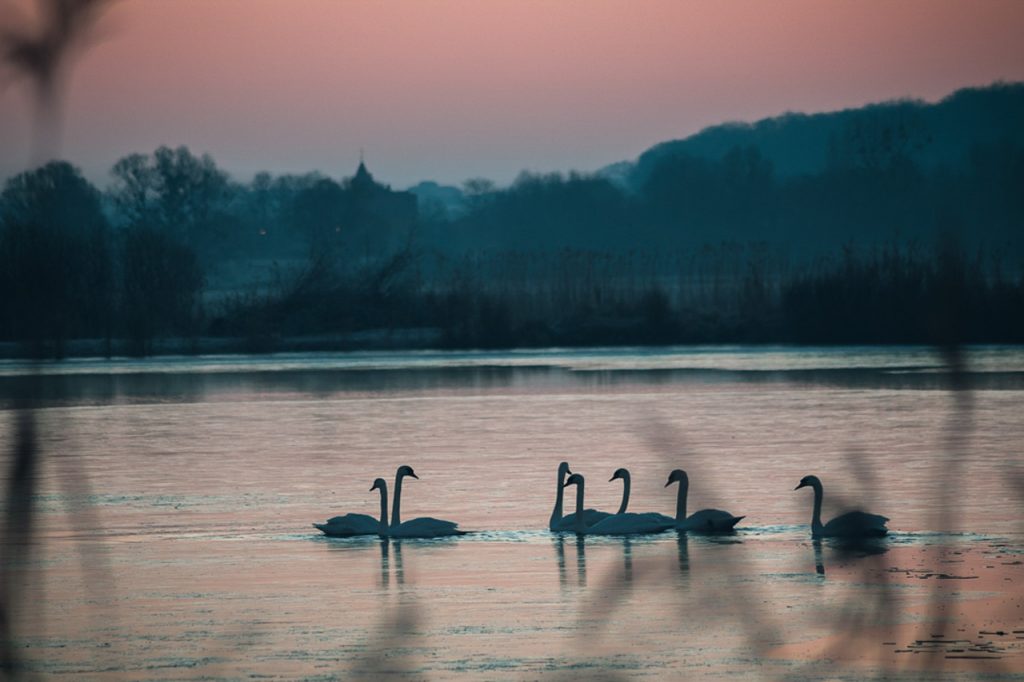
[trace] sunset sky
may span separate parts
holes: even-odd
[[[647,0],[415,0],[376,2],[333,0],[123,0],[109,9],[99,27],[99,42],[74,64],[66,99],[62,155],[83,167],[90,178],[105,185],[112,162],[127,153],[180,144],[212,155],[220,165],[242,179],[263,168],[277,173],[319,170],[336,177],[351,175],[364,148],[368,167],[383,181],[402,188],[425,178],[455,184],[478,175],[506,184],[522,170],[591,170],[635,156],[654,143],[681,137],[726,120],[752,120],[788,111],[823,111],[905,96],[935,100],[963,86],[1024,79],[1024,1],[849,1],[791,0],[787,2]],[[30,97],[17,81],[0,90],[0,177],[22,170],[32,162]]]

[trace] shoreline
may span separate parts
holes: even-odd
[[[66,340],[60,354],[54,354],[49,344],[42,351],[25,342],[0,341],[0,360],[57,362],[75,359],[126,359],[143,360],[170,356],[185,357],[214,355],[246,356],[320,352],[331,353],[426,351],[443,352],[507,352],[547,350],[697,348],[733,347],[807,349],[852,348],[876,348],[937,349],[936,344],[901,342],[800,343],[791,341],[719,339],[711,341],[683,341],[671,343],[637,343],[635,339],[625,339],[620,343],[587,343],[565,340],[555,343],[526,343],[514,345],[481,346],[446,342],[441,331],[435,328],[403,328],[399,329],[378,329],[342,334],[305,335],[256,339],[244,337],[226,337],[204,336],[192,338],[169,337],[152,340],[145,353],[132,352],[137,348],[130,340],[89,338]],[[962,343],[961,348],[1024,348],[1024,344],[997,342]]]

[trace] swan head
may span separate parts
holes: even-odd
[[[396,477],[400,478],[404,476],[409,476],[413,478],[418,479],[418,477],[410,466],[404,465],[400,466],[396,473]]]
[[[372,487],[370,488],[370,492],[377,490],[386,490],[386,483],[384,479],[380,478],[376,478],[373,483]]]
[[[799,483],[794,490],[809,486],[814,487],[820,488],[822,485],[820,481],[815,475],[809,475],[802,478]]]
[[[682,484],[688,484],[688,475],[683,469],[675,469],[670,474],[668,480],[665,485],[666,488],[673,483],[678,482]]]
[[[612,476],[609,480],[609,482],[619,479],[629,479],[630,475],[628,470],[624,468],[619,468],[614,472]]]
[[[572,474],[568,462],[563,461],[559,464],[558,469],[559,473],[564,477],[566,475]]]
[[[578,484],[582,485],[584,483],[584,479],[582,475],[578,473],[575,473],[570,476],[563,485],[564,488],[570,485]]]

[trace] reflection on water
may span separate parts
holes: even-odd
[[[689,559],[689,541],[688,534],[684,532],[677,532],[676,535],[678,565],[681,576],[685,579],[689,577],[690,566]]]
[[[812,543],[814,554],[816,573],[821,576],[825,576],[825,572],[824,561],[822,551],[822,541],[818,538],[813,538]]]
[[[824,577],[826,573],[825,567],[826,563],[823,548],[828,547],[830,554],[830,560],[847,563],[854,562],[859,559],[880,556],[889,551],[889,541],[885,538],[866,538],[862,539],[852,538],[812,538],[811,545],[813,552],[815,569],[817,574]]]
[[[1020,350],[977,350],[972,436],[955,521],[978,535],[929,534],[943,498],[934,469],[950,398],[933,355],[921,349],[737,350],[696,350],[293,356],[70,363],[49,367],[35,395],[48,407],[37,412],[44,455],[35,505],[40,542],[30,561],[39,576],[26,591],[25,602],[39,605],[22,626],[31,672],[42,677],[139,679],[158,677],[367,677],[529,679],[560,674],[576,678],[598,672],[677,678],[699,675],[819,679],[834,672],[818,662],[827,656],[854,679],[863,669],[849,651],[891,670],[914,668],[901,651],[924,636],[933,595],[957,591],[957,637],[988,637],[998,658],[940,660],[964,673],[1021,669],[1021,644],[979,631],[1017,629],[1024,596],[1008,588],[1024,580],[1018,509],[1010,504],[1006,460],[1024,441]],[[644,509],[672,513],[675,497],[662,486],[668,471],[681,466],[702,482],[691,494],[693,507],[738,509],[748,515],[740,532],[723,538],[678,534],[606,538],[547,533],[551,475],[564,458],[582,473],[602,473],[588,495],[597,509],[616,509],[622,490],[602,480],[625,464],[633,474],[632,499]],[[402,504],[407,515],[454,518],[472,534],[443,541],[314,537],[309,522],[348,512],[378,514],[367,483],[408,463],[422,479]],[[794,482],[812,471],[827,482],[830,504],[865,505],[892,517],[893,536],[873,549],[810,541],[808,501],[791,493]],[[0,366],[0,402],[9,407],[18,364]],[[0,451],[10,453],[15,437],[13,410],[0,421]],[[91,570],[82,556],[102,558]]]
[[[569,571],[565,553],[566,535],[570,538],[574,545],[575,587],[585,587],[587,583],[586,552],[586,536],[564,533],[552,533],[554,545],[560,586],[564,591],[569,585],[568,575]]]

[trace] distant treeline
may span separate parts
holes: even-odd
[[[910,105],[863,110],[833,129],[819,171],[778,175],[758,146],[733,146],[718,157],[693,154],[686,145],[667,146],[645,155],[626,175],[523,175],[506,189],[476,178],[460,189],[419,186],[415,192],[396,192],[376,182],[361,163],[354,177],[338,181],[317,173],[277,176],[261,173],[248,183],[235,182],[207,156],[197,156],[184,147],[127,156],[113,165],[111,185],[101,192],[68,163],[54,162],[7,180],[0,196],[0,341],[14,342],[31,354],[61,356],[72,339],[97,339],[106,352],[151,353],[156,339],[238,338],[246,349],[287,349],[296,337],[372,338],[371,331],[421,329],[417,342],[453,347],[711,342],[912,343],[952,334],[967,342],[1024,342],[1022,291],[1024,245],[1024,147],[1011,138],[960,145],[967,150],[957,163],[925,162],[932,135]],[[1024,88],[1002,89],[1018,100]]]
[[[675,257],[601,252],[565,251],[557,253],[506,252],[433,262],[406,251],[380,267],[343,277],[322,262],[314,263],[273,290],[228,300],[215,324],[217,333],[250,339],[256,349],[286,347],[288,338],[372,329],[429,329],[437,331],[435,346],[453,348],[481,348],[708,343],[784,343],[835,344],[1024,342],[1024,278],[1007,275],[994,254],[969,254],[949,242],[928,252],[893,245],[860,254],[851,249],[797,268],[773,256],[764,245],[724,244]]]
[[[276,267],[272,278],[205,300],[202,260],[182,229],[142,220],[112,226],[103,211],[101,196],[67,163],[53,163],[10,180],[0,196],[0,317],[3,341],[17,342],[34,355],[62,356],[69,339],[98,338],[110,352],[150,353],[155,339],[174,337],[195,341],[209,337],[235,339],[237,349],[266,351],[290,349],[297,338],[350,339],[365,331],[421,330],[417,343],[451,348],[733,342],[857,343],[1024,342],[1024,278],[1019,264],[999,250],[963,247],[951,238],[925,248],[893,243],[861,250],[851,245],[812,260],[793,261],[784,251],[764,242],[725,242],[686,251],[540,250],[469,252],[455,256],[428,251],[409,242],[399,249],[356,261],[333,249],[313,250],[309,257]],[[359,345],[337,340],[335,347]]]

